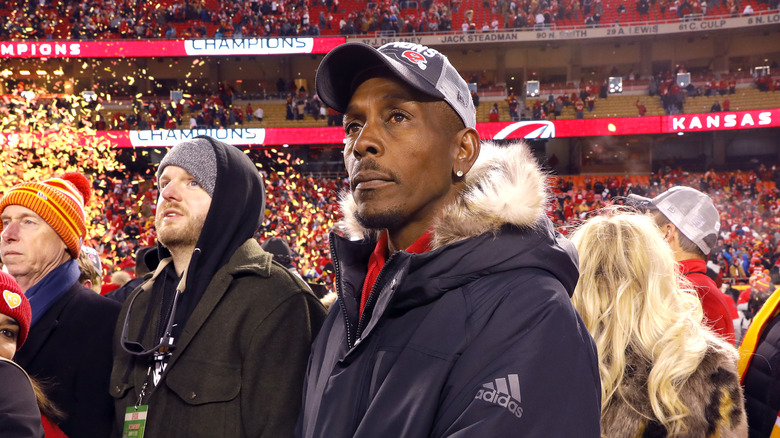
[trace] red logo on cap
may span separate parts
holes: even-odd
[[[406,58],[413,63],[418,65],[421,70],[425,70],[427,67],[427,59],[421,54],[415,51],[407,50],[402,53],[402,56]]]

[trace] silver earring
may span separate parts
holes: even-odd
[[[462,170],[458,170],[456,173],[457,178],[458,177],[462,177],[463,176],[463,172]]]

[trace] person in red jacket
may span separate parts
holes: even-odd
[[[498,106],[495,102],[489,113],[489,121],[492,122],[498,122],[499,120],[499,115]]]
[[[702,303],[705,321],[715,332],[728,342],[735,345],[734,318],[726,296],[706,274],[706,258],[717,241],[720,228],[720,216],[711,199],[703,193],[690,187],[676,186],[651,199],[632,194],[628,198],[635,205],[648,210],[648,214],[654,219],[672,249],[676,261],[681,272],[694,287]]]
[[[582,100],[578,98],[575,102],[575,106],[576,118],[580,119],[584,118],[584,114],[583,112],[584,108],[584,104]]]
[[[645,116],[647,112],[647,108],[646,107],[643,103],[638,100],[637,100],[635,104],[638,110],[638,115],[641,116]]]

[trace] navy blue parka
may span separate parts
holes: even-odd
[[[331,234],[331,244],[339,296],[314,344],[304,390],[304,404],[296,435],[303,437],[599,437],[600,387],[595,344],[569,300],[578,279],[578,259],[573,245],[556,231],[543,213],[546,196],[544,179],[524,145],[519,144],[506,148],[483,143],[480,158],[466,179],[470,189],[461,195],[462,202],[447,210],[434,228],[434,249],[421,255],[400,251],[391,255],[379,275],[362,316],[358,317],[361,291],[369,259],[377,240],[370,232],[360,241]],[[357,225],[351,220],[349,194],[342,204],[353,237]]]

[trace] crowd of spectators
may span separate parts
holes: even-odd
[[[754,82],[759,91],[766,92],[780,90],[780,78],[774,79],[774,81],[772,75],[766,74],[755,76]]]
[[[548,215],[564,233],[582,220],[605,206],[624,203],[627,195],[633,193],[643,196],[652,197],[675,185],[683,185],[698,189],[711,197],[721,215],[721,232],[716,249],[712,251],[709,264],[721,282],[725,279],[733,283],[747,283],[751,274],[757,270],[771,274],[772,284],[780,284],[780,195],[776,185],[780,178],[780,167],[761,165],[757,170],[718,172],[711,170],[705,173],[689,173],[677,168],[666,167],[648,177],[611,176],[599,177],[560,177],[553,188],[557,201],[548,206]]]
[[[116,96],[110,109],[105,105],[110,102],[99,95],[91,101],[85,101],[81,96],[38,93],[31,90],[29,94],[23,89],[12,90],[10,94],[0,97],[0,126],[15,131],[46,130],[56,130],[63,126],[78,129],[85,128],[97,130],[136,130],[222,128],[236,127],[255,120],[263,122],[264,111],[260,103],[244,102],[234,104],[234,91],[229,87],[220,87],[216,92],[183,96],[179,101],[157,95]],[[296,93],[283,93],[291,99],[297,98]]]
[[[275,90],[252,96],[238,93],[229,85],[223,85],[211,93],[185,94],[183,99],[176,101],[157,95],[119,96],[114,96],[112,110],[102,106],[109,102],[100,95],[87,103],[79,96],[54,95],[18,87],[0,98],[0,125],[11,130],[25,131],[66,127],[102,130],[216,129],[241,127],[247,122],[264,120],[263,98],[272,98],[285,101],[286,120],[327,120],[328,126],[340,126],[340,114],[325,106],[316,94],[309,93],[303,86],[296,88],[295,82],[279,78]],[[488,121],[556,120],[565,108],[573,106],[575,117],[581,119],[588,113],[605,105],[609,95],[607,79],[597,81],[582,78],[578,87],[571,83],[561,89],[549,89],[537,98],[530,97],[520,98],[510,91],[505,99],[508,109],[508,118],[501,114],[498,104],[490,103]],[[683,114],[687,97],[707,96],[720,97],[710,108],[710,112],[731,111],[730,95],[736,94],[737,82],[735,74],[725,75],[718,79],[714,74],[698,75],[697,80],[682,87],[676,73],[685,72],[685,66],[679,66],[675,69],[652,74],[647,81],[647,92],[650,97],[657,97],[668,115]],[[755,76],[754,83],[758,91],[780,91],[780,78],[775,79],[770,75]],[[468,79],[480,92],[494,90],[494,86],[486,77],[473,74]],[[647,100],[636,104],[639,117],[648,113]],[[479,94],[475,91],[471,93],[475,107],[479,107]],[[247,100],[257,96],[259,101]]]
[[[308,115],[315,120],[325,119],[328,115],[326,106],[321,101],[317,95],[310,96],[303,90],[296,94],[291,94],[286,97],[286,120],[303,120]]]
[[[745,283],[757,264],[771,273],[774,284],[780,284],[780,195],[775,181],[780,181],[780,168],[762,166],[756,171],[707,172],[703,174],[688,173],[680,169],[666,168],[648,177],[610,176],[588,177],[559,177],[553,184],[554,201],[548,206],[548,216],[564,233],[601,208],[615,204],[623,204],[627,195],[633,193],[653,197],[674,185],[684,185],[696,188],[708,194],[714,201],[722,217],[721,237],[716,251],[712,251],[711,266],[717,266],[720,277],[736,283]],[[267,150],[252,158],[265,163],[267,195],[266,219],[255,237],[261,242],[270,237],[280,237],[287,241],[293,253],[293,264],[308,282],[330,285],[333,278],[333,267],[329,257],[328,235],[340,218],[338,195],[347,186],[345,177],[323,177],[299,172],[302,161],[283,151]],[[103,208],[102,213],[94,217],[91,225],[105,230],[101,241],[93,243],[106,260],[107,269],[132,255],[137,247],[154,245],[155,237],[153,225],[154,203],[157,193],[150,170],[113,178],[97,177],[95,183]]]
[[[684,113],[684,107],[686,95],[692,96],[696,95],[696,89],[692,82],[685,87],[681,86],[677,79],[677,73],[682,73],[686,72],[684,66],[678,66],[674,75],[670,69],[651,76],[648,88],[648,92],[651,97],[658,95],[662,105],[667,114],[671,115]]]
[[[153,39],[245,37],[320,35],[320,23],[310,20],[307,0],[258,1],[216,0],[190,0],[151,2],[141,0],[91,1],[78,2],[74,1],[53,2],[43,0],[34,2],[8,1],[0,3],[0,8],[15,12],[9,16],[3,17],[0,37],[7,39],[51,39],[55,38],[88,39]]]
[[[462,6],[460,0],[389,0],[340,4],[338,0],[181,0],[150,2],[143,0],[41,1],[0,1],[0,9],[9,12],[0,16],[0,39],[154,39],[295,36],[346,35],[372,35],[387,36],[433,32],[495,32],[501,29],[545,29],[560,25],[576,25],[595,26],[633,20],[642,21],[671,18],[683,19],[717,13],[752,15],[756,12],[750,3],[735,0],[669,0],[635,0],[627,6],[624,1],[580,0],[486,0],[470,3],[474,8]],[[778,0],[759,0],[756,4],[757,9],[777,9]],[[611,22],[601,23],[606,16]],[[633,9],[630,19],[628,15],[629,8]]]
[[[514,121],[539,120],[556,120],[562,113],[563,109],[570,106],[574,108],[576,118],[580,119],[584,118],[585,111],[593,112],[599,99],[607,99],[607,89],[606,80],[602,83],[591,80],[583,80],[578,91],[557,93],[551,92],[543,99],[525,99],[525,106],[511,91],[506,100],[508,104],[509,120]]]
[[[712,197],[722,215],[722,250],[713,262],[722,265],[724,276],[733,275],[729,263],[734,259],[758,259],[763,267],[777,271],[779,253],[777,244],[780,240],[780,198],[776,185],[780,178],[780,168],[762,166],[754,171],[690,174],[677,169],[666,169],[649,177],[562,177],[553,185],[557,201],[550,204],[549,217],[564,230],[603,206],[620,202],[629,193],[651,196],[677,184],[698,188]],[[146,150],[110,151],[108,145],[80,148],[76,154],[70,145],[74,143],[65,130],[52,135],[48,148],[38,149],[38,153],[47,153],[47,158],[36,158],[33,152],[14,148],[5,158],[11,170],[0,178],[3,189],[12,186],[17,179],[34,171],[50,174],[75,166],[91,176],[95,191],[95,200],[90,211],[92,238],[88,243],[100,252],[108,273],[141,247],[153,245],[156,237],[153,229],[154,206],[157,194],[151,161]],[[339,219],[338,196],[345,186],[343,167],[339,163],[339,150],[308,150],[304,151],[257,149],[247,152],[265,174],[268,195],[265,221],[257,236],[259,241],[274,236],[284,238],[293,250],[296,267],[309,281],[330,284],[333,275],[329,260],[328,233]],[[734,278],[744,280],[745,266]],[[104,154],[110,161],[99,159],[97,154]],[[123,164],[113,163],[120,158]]]

